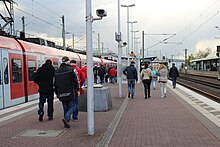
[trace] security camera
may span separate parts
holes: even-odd
[[[103,9],[97,9],[96,12],[97,16],[102,17],[100,18],[105,17],[107,16],[107,12]]]
[[[125,42],[123,42],[123,46],[126,46],[128,44]]]

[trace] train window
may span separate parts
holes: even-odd
[[[29,81],[34,81],[34,74],[36,70],[36,62],[33,60],[28,60],[28,73]]]
[[[9,79],[8,70],[8,60],[9,59],[5,58],[3,60],[3,64],[4,68],[3,66],[4,70],[4,83],[7,84],[9,83]]]
[[[22,75],[21,60],[19,59],[12,59],[12,77],[13,83],[18,83],[22,81]]]
[[[55,69],[56,71],[58,68],[58,62],[53,62],[53,66]]]

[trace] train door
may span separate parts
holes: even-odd
[[[3,102],[3,78],[2,80],[3,75],[2,70],[2,66],[0,68],[0,109],[2,109],[4,105],[3,104],[4,100]],[[0,49],[0,65],[2,65],[2,61],[1,62],[2,56],[2,52]]]
[[[11,96],[10,95],[9,73],[9,69],[8,62],[9,64],[8,57],[8,52],[4,50],[0,50],[0,66],[1,64],[0,71],[0,109],[6,107],[7,105],[10,101]]]

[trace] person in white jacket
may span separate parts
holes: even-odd
[[[150,92],[150,88],[152,76],[152,72],[150,68],[148,68],[148,64],[145,64],[144,69],[143,68],[140,74],[140,77],[144,86],[145,99],[149,98],[151,97]]]
[[[168,72],[168,71],[167,67],[163,64],[159,64],[158,71],[159,79],[161,90],[161,97],[165,97],[164,98],[166,97],[167,87]]]

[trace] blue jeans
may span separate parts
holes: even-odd
[[[131,95],[134,96],[135,88],[135,79],[127,79],[128,87],[128,93],[129,93],[133,94]]]
[[[172,84],[175,89],[176,86],[176,77],[172,77]]]
[[[78,120],[78,96],[76,96],[74,100],[75,107],[72,118],[75,120]]]
[[[76,106],[74,102],[74,98],[73,100],[67,101],[62,101],[63,108],[64,112],[64,118],[68,123],[70,120],[71,116],[74,111]]]
[[[54,98],[54,94],[50,94],[42,93],[40,91],[39,96],[40,94],[39,101],[39,106],[38,115],[44,115],[44,104],[46,101],[47,100],[48,107],[47,111],[48,109],[47,115],[48,113],[48,117],[53,117],[54,107],[53,109]]]

